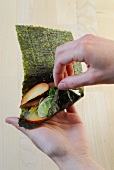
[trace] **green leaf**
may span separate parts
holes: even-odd
[[[51,87],[49,91],[49,95],[50,97],[54,97],[56,89]]]

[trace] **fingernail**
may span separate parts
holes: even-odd
[[[60,82],[58,86],[59,89],[66,89],[67,87],[66,88],[66,83],[64,82]]]

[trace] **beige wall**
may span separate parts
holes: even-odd
[[[21,54],[17,40],[15,29],[15,24],[20,24],[39,25],[49,27],[64,29],[72,31],[75,39],[87,33],[98,34],[102,36],[107,38],[114,39],[114,0],[96,0],[96,9],[95,6],[94,0],[0,0],[0,41],[1,39],[0,48],[0,79],[1,77],[0,86],[0,112],[1,116],[0,121],[0,169],[3,170],[51,170],[49,169],[58,170],[57,166],[45,155],[42,152],[35,148],[29,139],[11,126],[7,125],[4,121],[7,116],[19,116],[20,111],[19,106],[21,98],[21,85],[23,74],[22,67]],[[114,85],[109,86],[103,85],[104,86],[89,87],[85,89],[85,97],[76,104],[78,112],[84,121],[85,122],[91,153],[96,160],[103,166],[108,170],[114,169],[114,124],[113,126],[114,118]]]

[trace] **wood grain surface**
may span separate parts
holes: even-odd
[[[89,0],[0,0],[0,73],[0,112],[1,116],[0,121],[0,169],[3,170],[48,170],[52,169],[54,170],[58,170],[58,168],[52,160],[51,160],[44,154],[36,148],[28,138],[11,126],[7,125],[5,122],[5,118],[8,116],[19,116],[20,112],[19,108],[21,97],[21,92],[23,76],[23,72],[21,54],[16,34],[15,27],[16,24],[37,25],[53,28],[58,28],[60,29],[72,31],[73,35],[75,39],[88,33],[100,35],[107,38],[114,39],[114,0],[97,0],[93,1]],[[85,97],[75,104],[79,113],[85,124],[89,143],[91,152],[93,158],[97,160],[105,169],[110,170],[114,169],[114,100],[114,85],[103,85],[99,86],[85,87]]]

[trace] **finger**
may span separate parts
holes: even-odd
[[[18,123],[19,119],[16,117],[9,117],[5,119],[5,122],[12,125],[22,132],[26,135],[29,136],[29,130],[26,129],[22,127],[20,127]]]
[[[77,114],[76,108],[75,104],[71,106],[66,109],[68,111],[66,112],[75,113]]]
[[[66,90],[72,88],[70,89],[75,89],[75,88],[84,86],[91,85],[95,84],[94,76],[93,78],[92,75],[91,70],[90,72],[89,70],[81,74],[71,76],[67,77],[61,81],[58,85],[58,88],[62,90]]]
[[[59,55],[59,56],[55,61],[54,69],[53,72],[54,82],[57,87],[58,84],[62,79],[66,65],[71,64],[73,61],[84,62],[84,57],[86,54],[82,51],[84,50],[78,50],[78,47],[74,48],[73,48],[68,51],[65,52]]]
[[[64,73],[64,77],[65,79],[68,75],[66,70]]]
[[[91,38],[91,37],[88,36],[90,35],[85,35],[75,40],[67,42],[66,43],[61,45],[56,48],[55,58],[60,54],[65,52],[66,51],[67,51],[72,48],[76,47],[78,44],[84,40]]]
[[[87,51],[83,42],[85,40],[93,39],[93,37],[95,36],[87,34],[89,35],[84,35],[84,36],[76,40],[69,42],[66,43],[57,47],[56,49],[55,58],[55,63],[53,72],[54,82],[56,86],[57,86],[60,81],[61,81],[63,76],[62,75],[64,70],[64,66],[71,63],[72,61],[76,61],[83,62],[84,58],[85,54],[86,56],[86,51]],[[73,49],[76,49],[76,55],[74,52],[75,50]],[[66,61],[64,64],[63,60]],[[57,61],[58,59],[58,63]],[[81,47],[83,48],[80,48]]]
[[[72,62],[70,65],[69,63],[66,67],[67,72],[68,76],[70,76],[74,75],[74,70]]]
[[[67,109],[67,110],[66,116],[69,118],[67,119],[73,123],[83,123],[76,110],[75,104],[71,106]],[[75,114],[75,118],[74,116]]]
[[[66,77],[67,75],[66,66],[62,67],[62,72],[56,73],[57,77],[59,77],[59,81]],[[55,80],[54,79],[54,83],[57,88],[57,86],[59,84],[57,84]],[[54,68],[53,70],[53,77],[54,75]],[[60,75],[57,75],[58,74]]]
[[[66,42],[66,43],[61,45],[56,48],[55,57],[55,58],[60,54],[70,49],[71,48],[75,47],[77,43],[78,45],[79,41],[77,40],[72,40],[74,41]]]
[[[66,77],[74,75],[74,63],[70,63],[72,64],[68,64],[66,67],[66,71],[64,73],[64,78],[66,78]]]

